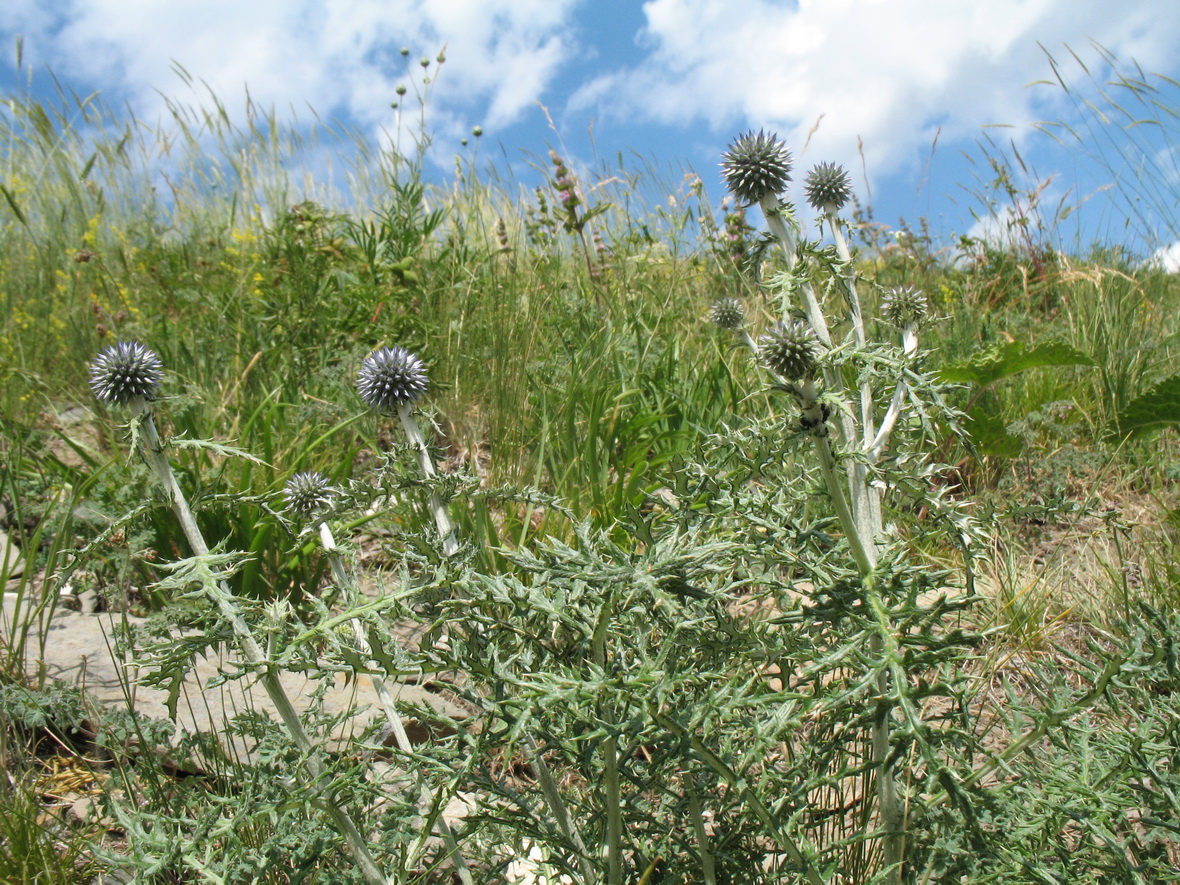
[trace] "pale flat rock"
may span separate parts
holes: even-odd
[[[44,631],[34,623],[25,648],[26,672],[36,674],[43,665],[46,678],[82,687],[99,706],[127,707],[129,701],[139,715],[168,720],[167,692],[138,684],[135,666],[113,655],[115,629],[125,616],[120,614],[86,614],[58,607]],[[177,705],[175,722],[178,731],[218,733],[225,748],[243,759],[249,759],[253,748],[240,737],[227,738],[224,734],[224,722],[245,711],[263,711],[277,721],[278,717],[261,683],[251,675],[208,688],[221,674],[238,672],[236,649],[221,650],[220,654],[199,660],[184,682]],[[335,731],[334,740],[340,741],[360,734],[383,715],[371,678],[363,675],[346,684],[343,674],[335,674],[324,698],[323,711],[329,715],[354,713]],[[420,686],[385,682],[397,700],[426,706],[461,720],[470,714],[456,702]],[[319,683],[303,673],[282,673],[282,685],[300,713],[305,711]],[[11,634],[16,596],[5,592],[0,619],[0,641],[6,641]],[[422,727],[407,721],[410,738],[424,737]],[[143,619],[127,617],[130,623],[141,623]]]
[[[19,576],[24,572],[24,561],[18,546],[4,530],[0,529],[0,574],[7,579]]]

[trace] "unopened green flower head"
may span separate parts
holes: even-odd
[[[910,286],[892,288],[886,291],[882,300],[882,312],[888,322],[900,328],[920,325],[928,314],[927,301],[922,291]]]
[[[797,320],[789,320],[777,324],[766,334],[759,339],[759,358],[765,366],[788,380],[800,380],[812,377],[818,365],[818,342],[814,333],[805,323]]]
[[[285,485],[284,490],[287,510],[301,518],[308,519],[331,504],[335,496],[335,490],[325,476],[314,471],[296,473]]]
[[[399,406],[415,402],[425,393],[428,381],[422,362],[418,357],[403,348],[396,346],[392,348],[380,348],[365,359],[357,378],[357,388],[362,400],[371,408],[380,412],[392,414],[397,412]]]
[[[756,204],[766,195],[776,196],[784,191],[789,180],[792,161],[790,150],[773,134],[767,135],[763,130],[756,134],[751,131],[735,140],[722,156],[722,174],[727,189],[743,204]]]
[[[125,404],[138,398],[150,401],[156,399],[163,378],[162,363],[157,354],[143,344],[123,341],[109,346],[99,353],[91,363],[90,385],[97,398],[110,404]]]
[[[828,206],[832,206],[837,210],[843,207],[851,195],[851,188],[849,175],[842,166],[825,162],[817,165],[808,173],[805,183],[805,193],[808,203],[817,211],[825,211]]]
[[[717,300],[712,306],[709,313],[709,320],[719,327],[725,329],[736,329],[741,326],[745,318],[745,309],[743,305],[738,299],[731,297],[725,297]]]

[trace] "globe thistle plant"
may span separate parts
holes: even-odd
[[[357,388],[362,399],[371,409],[388,414],[397,414],[400,407],[414,403],[426,392],[428,380],[421,360],[406,349],[397,346],[380,348],[364,360],[357,378]]]
[[[97,399],[111,404],[125,405],[137,399],[152,401],[156,399],[163,377],[162,361],[153,350],[138,342],[120,341],[106,348],[95,357],[90,366],[90,385]]]
[[[410,443],[416,449],[420,468],[427,479],[435,477],[433,461],[421,430],[409,409],[427,390],[428,380],[421,360],[406,349],[397,346],[380,348],[365,359],[357,377],[357,390],[362,400],[371,408],[380,413],[397,415]],[[445,507],[435,494],[431,494],[429,504],[435,519],[436,526],[443,540],[444,553],[448,556],[459,550],[453,525]]]
[[[171,468],[149,404],[156,398],[163,376],[162,364],[156,352],[137,342],[119,342],[99,353],[91,363],[90,383],[95,395],[103,402],[132,405],[137,413],[132,424],[133,436],[145,461],[151,466],[180,525],[195,558],[210,557],[211,551]],[[236,597],[226,582],[207,570],[201,586],[232,629],[243,657],[259,674],[260,681],[303,758],[303,770],[310,783],[323,782],[327,770],[319,750],[313,743],[279,677],[279,673],[242,616]],[[324,811],[345,839],[366,880],[373,885],[383,885],[388,881],[377,865],[359,828],[346,811],[329,794],[322,805]],[[313,499],[320,499],[324,492],[312,474],[302,474],[297,484],[300,503],[308,507]]]
[[[759,131],[756,135],[751,131],[735,140],[722,156],[721,170],[726,187],[741,204],[753,204],[761,202],[764,197],[771,196],[776,197],[784,191],[791,178],[792,157],[785,144],[777,139],[776,135]]]
[[[791,381],[809,379],[814,375],[818,366],[818,344],[815,334],[805,323],[795,320],[790,320],[776,324],[767,334],[761,336],[759,350],[761,362],[772,371]]]
[[[837,211],[843,207],[851,196],[851,186],[849,176],[842,166],[825,162],[815,166],[807,175],[804,189],[807,201],[815,209],[822,212]]]
[[[359,606],[362,602],[360,593],[345,567],[340,548],[327,521],[318,517],[335,499],[337,491],[326,477],[314,470],[295,474],[285,485],[286,508],[290,513],[307,520],[314,520],[321,544],[327,556],[332,576],[337,588],[343,592],[350,607]],[[400,750],[408,755],[415,750],[396,705],[396,700],[385,680],[373,673],[370,680],[379,700],[388,724]],[[446,820],[440,816],[435,824],[439,835],[447,845],[451,858],[464,885],[474,885],[474,881]],[[351,620],[350,625],[353,638],[358,648],[364,653],[372,652],[363,626],[359,620]],[[430,805],[432,796],[419,772],[414,772],[419,784],[420,802],[424,808]]]
[[[896,651],[897,634],[889,604],[877,583],[877,572],[892,539],[884,521],[883,497],[888,487],[879,477],[903,463],[889,458],[895,431],[915,397],[915,381],[923,392],[935,390],[931,379],[915,367],[919,330],[929,310],[924,295],[911,287],[891,289],[882,298],[882,316],[900,332],[901,350],[869,340],[858,291],[858,270],[838,214],[853,196],[849,175],[840,165],[823,161],[806,174],[803,190],[808,204],[822,215],[823,233],[833,241],[837,260],[832,260],[821,243],[801,243],[802,230],[790,205],[779,199],[790,179],[790,154],[776,138],[761,131],[740,136],[721,157],[725,185],[740,202],[759,204],[769,231],[782,248],[788,270],[776,277],[782,321],[771,327],[752,348],[759,363],[777,376],[775,389],[790,393],[799,412],[799,430],[806,436],[850,556],[849,571],[857,576],[864,611],[868,612],[866,652],[882,665],[874,677],[876,697],[884,707],[908,690],[911,680]],[[904,869],[906,809],[900,792],[895,713],[876,717],[864,737],[876,770],[877,828],[883,866],[890,871],[889,882],[901,884]],[[841,302],[847,311],[829,328],[829,310]],[[732,321],[718,304],[710,315],[714,322]],[[909,438],[898,447],[904,455],[916,443]],[[884,383],[892,383],[892,396],[883,398]]]

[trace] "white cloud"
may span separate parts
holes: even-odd
[[[1157,267],[1169,273],[1180,273],[1180,242],[1175,242],[1167,246],[1157,249],[1148,261],[1149,266]]]
[[[1162,14],[1153,0],[1126,0],[1114,16],[1107,0],[992,0],[972,3],[941,0],[743,0],[651,0],[643,5],[647,23],[642,38],[650,53],[634,68],[605,75],[587,84],[572,99],[573,108],[596,106],[605,118],[645,118],[671,124],[705,123],[712,131],[735,135],[746,127],[775,129],[799,153],[819,120],[802,161],[832,159],[858,169],[857,144],[861,137],[870,175],[881,175],[924,160],[938,131],[942,143],[974,138],[983,124],[1010,124],[1021,127],[1062,106],[1060,89],[1026,86],[1051,74],[1041,44],[1067,59],[1064,43],[1086,52],[1092,35],[1122,58],[1136,57],[1146,68],[1168,61],[1180,42],[1180,17]]]
[[[89,89],[126,94],[139,114],[150,117],[165,109],[158,92],[175,95],[179,85],[172,68],[176,63],[209,88],[239,120],[247,86],[254,102],[280,110],[312,106],[320,115],[345,114],[364,125],[389,124],[396,86],[420,75],[419,57],[434,59],[445,44],[447,60],[430,94],[444,115],[469,117],[462,125],[498,126],[512,121],[544,92],[570,51],[568,22],[578,0],[267,0],[75,0],[55,5],[16,0],[13,13],[0,27],[0,36],[25,35],[26,62],[45,64]],[[398,53],[402,45],[412,50],[407,60]]]

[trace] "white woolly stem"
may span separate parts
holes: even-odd
[[[908,385],[903,375],[898,381],[888,410],[882,422],[881,428],[866,449],[866,454],[872,462],[878,460],[888,442],[900,414],[901,408],[908,391]],[[906,358],[911,358],[916,351],[918,342],[914,325],[909,325],[903,331],[903,353]]]
[[[250,665],[259,672],[262,684],[291,737],[303,756],[303,765],[312,784],[323,784],[326,772],[317,748],[310,739],[294,706],[282,685],[279,676],[238,611],[233,593],[223,580],[206,587],[222,615],[231,625],[242,653]],[[131,403],[140,418],[141,435],[139,439],[140,450],[156,474],[180,523],[192,550],[198,556],[208,555],[209,550],[192,512],[176,480],[170,464],[163,453],[163,446],[148,405],[141,397]],[[324,810],[345,838],[354,857],[370,885],[386,885],[387,881],[368,850],[367,843],[354,822],[337,804],[329,789],[324,795]]]
[[[205,555],[209,550],[196,522],[195,517],[176,479],[170,464],[164,454],[164,445],[157,430],[150,404],[141,397],[137,397],[130,403],[139,421],[139,447],[141,453],[155,474],[194,554]]]
[[[410,442],[416,449],[421,470],[427,479],[433,479],[436,474],[429,450],[419,427],[410,410],[410,403],[400,403],[397,411],[401,424]],[[442,542],[444,555],[449,557],[459,550],[455,529],[447,509],[440,501],[437,494],[431,493],[429,503]]]
[[[371,673],[370,678],[399,750],[408,756],[413,755],[414,749],[397,708],[395,700],[384,679],[378,675]],[[322,546],[327,554],[334,581],[343,592],[351,605],[359,603],[359,595],[355,585],[345,568],[331,529],[325,521],[319,521],[318,531]],[[446,846],[457,873],[465,885],[474,885],[474,880],[451,829],[441,813],[436,819],[436,827]],[[428,809],[433,802],[433,797],[419,770],[414,772],[419,787],[419,804]],[[361,652],[367,655],[371,650],[359,620],[355,619],[350,622],[357,645]],[[426,833],[423,831],[406,861],[406,867],[411,868],[425,847]]]
[[[838,254],[849,269],[845,282],[848,295],[852,327],[858,347],[864,348],[866,344],[866,334],[861,304],[852,269],[850,249],[834,204],[828,204],[823,210],[832,233]],[[870,384],[865,380],[860,386],[862,434],[865,441],[874,434],[874,406]]]
[[[855,515],[837,471],[837,464],[813,382],[809,380],[796,388],[806,425],[812,427],[812,435],[825,484],[860,575],[865,599],[877,622],[878,629],[870,638],[870,650],[879,659],[886,654],[885,632],[889,629],[888,618],[876,588],[874,572],[877,562],[876,532],[879,528],[880,511],[871,507],[876,494],[864,483],[852,487],[853,494],[861,493],[865,508]],[[889,673],[882,667],[876,678],[878,695],[882,700],[882,713],[873,726],[872,757],[877,766],[878,807],[880,814],[885,862],[891,869],[890,880],[900,884],[904,849],[904,809],[900,801],[893,766],[888,764],[892,744],[890,719],[883,701],[889,693]]]
[[[787,259],[788,267],[793,270],[798,261],[797,250],[797,240],[784,219],[786,209],[774,194],[766,194],[760,199],[759,204],[763,211],[768,227],[780,244]],[[832,341],[823,312],[812,288],[807,283],[799,287],[806,315],[820,341],[828,348],[832,348]]]
[[[586,858],[586,848],[572,823],[572,819],[557,787],[556,782],[549,771],[534,740],[528,735],[527,740],[532,752],[531,761],[537,771],[545,801],[563,833],[573,840],[580,852],[579,860],[583,867],[586,885],[594,882],[593,871]],[[420,468],[427,479],[435,476],[433,462],[420,430],[410,411],[409,404],[399,404],[398,416],[408,438],[417,451]],[[432,494],[430,501],[438,532],[443,539],[443,553],[449,557],[458,551],[456,532],[449,515],[436,496]]]

